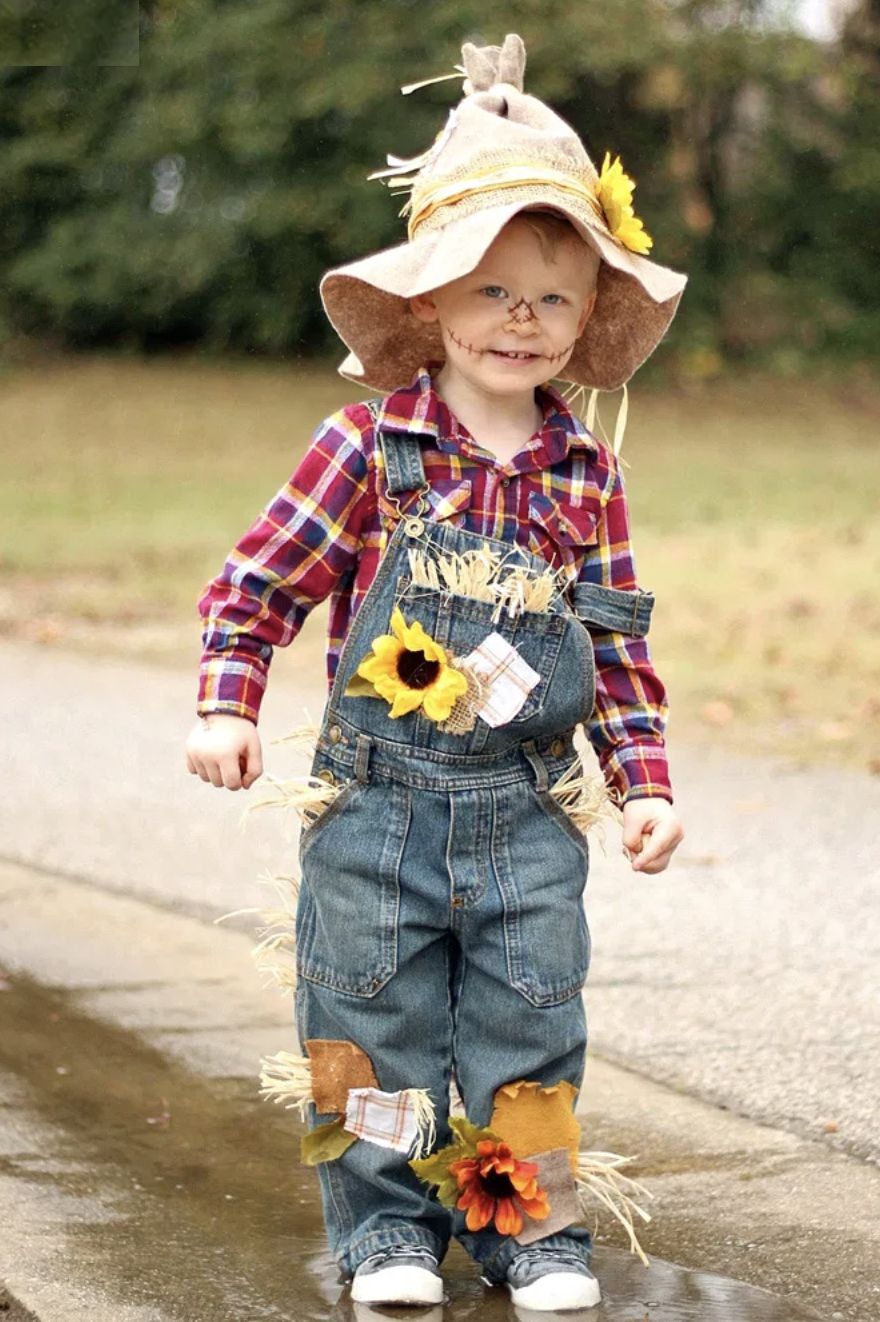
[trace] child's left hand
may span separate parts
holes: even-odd
[[[626,801],[623,806],[623,852],[629,858],[634,872],[658,873],[666,868],[673,852],[684,837],[684,830],[672,804],[667,800],[656,796]]]

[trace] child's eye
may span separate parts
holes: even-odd
[[[551,301],[552,305],[557,306],[565,301],[563,296],[555,293],[544,295],[543,301]]]
[[[490,285],[481,288],[480,292],[486,294],[488,297],[493,298],[506,297],[506,293],[500,286],[494,285]]]

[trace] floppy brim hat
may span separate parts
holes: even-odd
[[[474,270],[505,224],[521,210],[548,209],[562,214],[599,256],[595,307],[565,367],[554,375],[585,387],[609,391],[625,384],[661,341],[677,309],[688,276],[652,261],[634,248],[652,245],[631,207],[632,184],[617,162],[609,170],[607,157],[600,177],[575,131],[542,102],[522,92],[525,52],[521,38],[511,33],[500,48],[463,46],[464,97],[427,153],[411,162],[389,157],[391,181],[410,187],[408,241],[325,273],[319,289],[326,315],[351,352],[338,369],[343,376],[385,392],[396,388],[426,362],[446,359],[439,326],[416,318],[409,306],[410,297],[433,290]]]

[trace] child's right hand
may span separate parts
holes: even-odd
[[[259,778],[263,770],[260,738],[255,725],[246,718],[224,713],[213,713],[200,718],[188,737],[185,748],[187,770],[219,788],[225,787],[232,790],[247,789]]]

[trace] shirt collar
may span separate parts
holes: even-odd
[[[426,364],[419,368],[410,384],[385,396],[379,411],[377,427],[385,431],[407,432],[431,437],[442,452],[472,451],[475,444],[467,429],[461,424],[435,390],[430,368],[440,364]],[[577,444],[598,453],[599,446],[596,437],[570,409],[560,392],[550,384],[537,388],[536,399],[543,412],[543,424],[516,457],[514,467],[518,469],[546,467],[566,458],[570,447]]]

